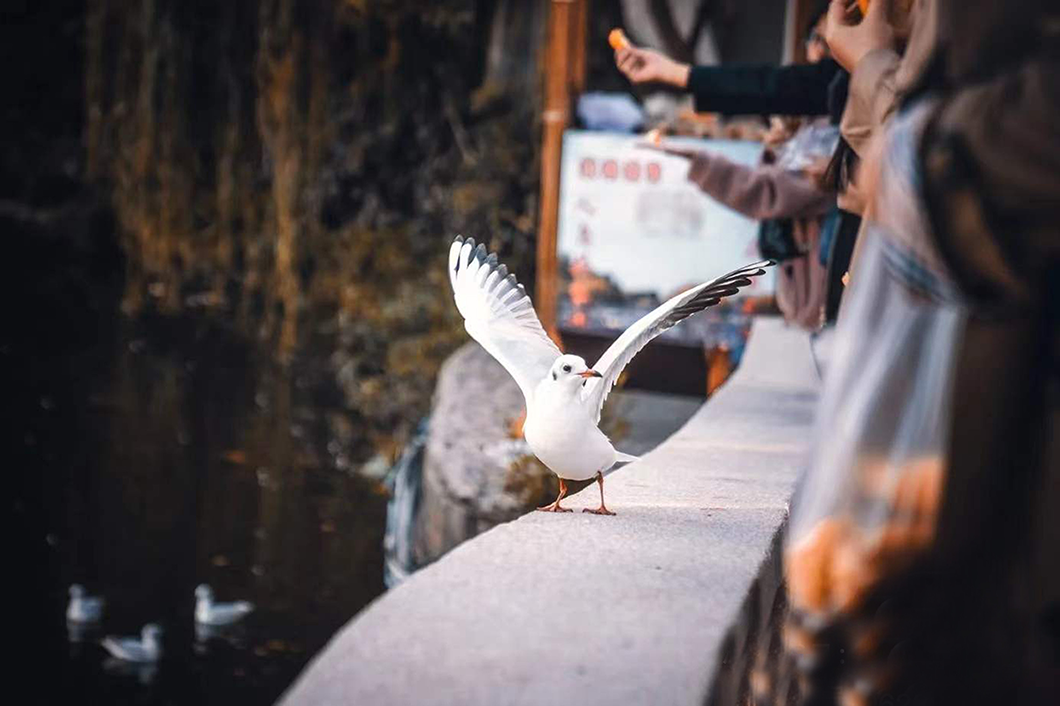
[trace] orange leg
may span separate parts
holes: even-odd
[[[615,513],[607,509],[604,503],[603,488],[603,479],[602,472],[598,472],[596,477],[599,485],[601,503],[599,508],[595,509],[586,508],[582,511],[600,515],[608,515],[613,516]]]
[[[560,507],[560,501],[563,499],[567,492],[567,487],[564,479],[560,478],[559,483],[560,488],[558,497],[552,504],[542,507],[537,508],[538,511],[551,512],[572,512],[572,510]]]

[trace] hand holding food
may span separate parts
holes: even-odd
[[[651,82],[665,83],[678,88],[686,88],[691,67],[687,64],[679,63],[656,51],[633,46],[620,29],[613,29],[609,35],[608,41],[615,50],[616,65],[629,80],[636,84]]]
[[[865,16],[858,23],[850,23],[850,7],[849,0],[832,0],[827,13],[824,32],[824,38],[834,59],[847,71],[853,71],[864,56],[878,49],[885,48],[893,48],[895,44],[895,28],[890,20],[892,0],[878,0],[870,4],[859,4]]]

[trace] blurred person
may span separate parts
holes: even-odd
[[[841,140],[826,177],[837,189],[839,206],[845,211],[861,215],[868,197],[867,189],[859,187],[856,178],[858,164],[872,137],[893,113],[902,78],[897,75],[905,43],[915,22],[931,22],[930,9],[923,9],[935,0],[872,0],[863,17],[854,0],[831,0],[826,13],[822,34],[835,59],[850,75],[847,97],[840,121]],[[830,263],[828,314],[829,320],[836,317],[849,270],[856,259],[862,223],[850,219],[838,230],[833,248],[835,256]],[[922,42],[913,48],[905,62],[905,77],[916,74],[927,59],[928,44]]]
[[[802,704],[1060,704],[1060,507],[1060,132],[1060,6],[1045,0],[937,0],[921,4],[906,56],[899,62],[894,116],[863,151],[862,184],[868,194],[862,252],[838,326],[835,351],[822,392],[810,464],[793,500],[783,560],[790,610],[783,632],[785,659],[770,661],[763,647],[758,660],[773,670],[755,681],[754,703],[784,702],[794,688]]]
[[[778,261],[776,291],[776,301],[786,321],[811,331],[819,329],[823,323],[827,271],[819,256],[822,230],[827,218],[835,209],[835,194],[821,186],[821,178],[829,154],[800,151],[798,142],[815,140],[817,147],[824,143],[829,152],[834,146],[838,134],[833,126],[808,123],[780,147],[781,157],[774,162],[751,166],[737,163],[709,151],[686,155],[691,162],[687,178],[715,200],[752,219],[760,220],[759,247],[762,256]]]
[[[864,17],[850,11],[852,0],[831,0],[822,29],[823,38],[835,59],[850,75],[848,97],[840,123],[844,139],[856,155],[862,154],[873,134],[894,111],[898,89],[898,67],[901,59],[900,50],[923,6],[935,0],[872,0]],[[919,46],[911,59],[906,72],[915,71],[927,58],[923,53],[928,47]]]

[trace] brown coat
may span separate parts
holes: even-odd
[[[795,243],[807,255],[784,262],[778,267],[776,292],[777,302],[786,320],[809,330],[815,330],[821,326],[825,297],[826,271],[817,258],[820,235],[821,218],[835,203],[835,195],[824,190],[808,177],[802,174],[767,165],[752,167],[735,163],[718,155],[702,153],[692,159],[688,179],[717,201],[750,218],[756,219],[791,218],[794,224],[793,232]]]
[[[840,133],[858,156],[863,156],[871,138],[893,112],[896,106],[896,76],[900,62],[900,56],[892,49],[881,49],[869,53],[855,66],[851,76],[847,102],[840,123]]]

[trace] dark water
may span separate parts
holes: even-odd
[[[328,388],[324,362],[298,361],[287,370],[255,358],[254,347],[216,325],[192,318],[147,320],[134,324],[117,315],[96,321],[79,342],[50,349],[37,336],[34,351],[5,343],[0,353],[18,377],[8,389],[8,405],[19,413],[8,422],[10,456],[18,480],[9,507],[18,536],[11,564],[19,566],[16,597],[24,607],[14,627],[30,648],[27,658],[56,676],[41,683],[43,702],[177,704],[272,703],[334,631],[383,590],[381,549],[386,497],[381,483],[350,472],[331,430],[351,426]],[[133,635],[148,621],[164,626],[164,656],[156,670],[127,670],[109,664],[93,633],[71,643],[64,617],[68,585],[76,581],[108,601],[103,633]],[[238,630],[197,642],[192,617],[195,585],[210,583],[219,601],[246,599],[259,607]]]

